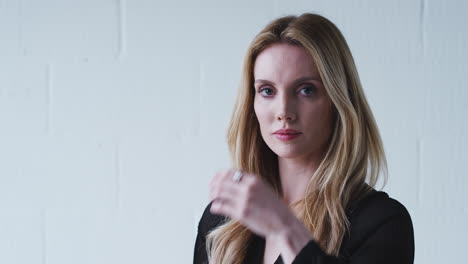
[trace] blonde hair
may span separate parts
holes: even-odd
[[[337,256],[345,233],[350,229],[345,209],[349,202],[359,199],[368,193],[377,183],[380,173],[384,174],[384,187],[387,181],[387,165],[383,146],[376,123],[362,89],[352,55],[342,34],[332,22],[320,15],[306,13],[299,16],[285,16],[272,21],[255,37],[248,49],[244,62],[242,80],[228,129],[227,138],[233,166],[257,175],[272,186],[279,196],[283,196],[279,176],[277,155],[270,150],[262,139],[258,122],[253,109],[254,96],[253,81],[253,69],[256,57],[267,47],[276,43],[287,43],[300,46],[312,55],[327,93],[333,105],[335,113],[334,129],[329,142],[328,147],[318,168],[310,179],[304,198],[290,206],[298,209],[300,219],[310,232],[313,238],[327,254]],[[253,234],[250,230],[233,219],[228,219],[207,235],[207,252],[210,263],[243,263],[249,242]]]

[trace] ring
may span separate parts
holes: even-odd
[[[234,182],[240,182],[243,175],[243,174],[242,170],[237,170],[234,174],[232,180],[233,178]]]

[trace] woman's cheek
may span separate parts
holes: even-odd
[[[265,124],[268,111],[267,110],[264,104],[260,102],[256,102],[254,106],[255,113],[260,124],[260,126],[263,126]]]

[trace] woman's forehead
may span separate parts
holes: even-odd
[[[282,43],[278,44],[274,44],[261,52],[257,57],[254,64],[254,75],[255,79],[268,79],[266,80],[274,79],[281,82],[284,79],[294,79],[306,76],[314,77],[318,78],[318,72],[312,57],[305,49],[299,46],[289,44]]]

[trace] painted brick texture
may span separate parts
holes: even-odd
[[[315,12],[330,18],[343,32],[353,53],[364,89],[380,129],[389,163],[389,181],[384,190],[404,204],[412,216],[415,229],[416,263],[462,263],[466,246],[468,215],[467,200],[468,178],[465,167],[468,162],[468,83],[467,79],[468,57],[468,1],[415,0],[403,1],[273,0],[211,1],[88,0],[82,1],[60,0],[0,0],[0,263],[37,264],[88,263],[191,263],[197,223],[208,201],[208,184],[218,169],[230,167],[225,135],[240,78],[242,60],[248,44],[257,32],[272,19],[282,15]]]

